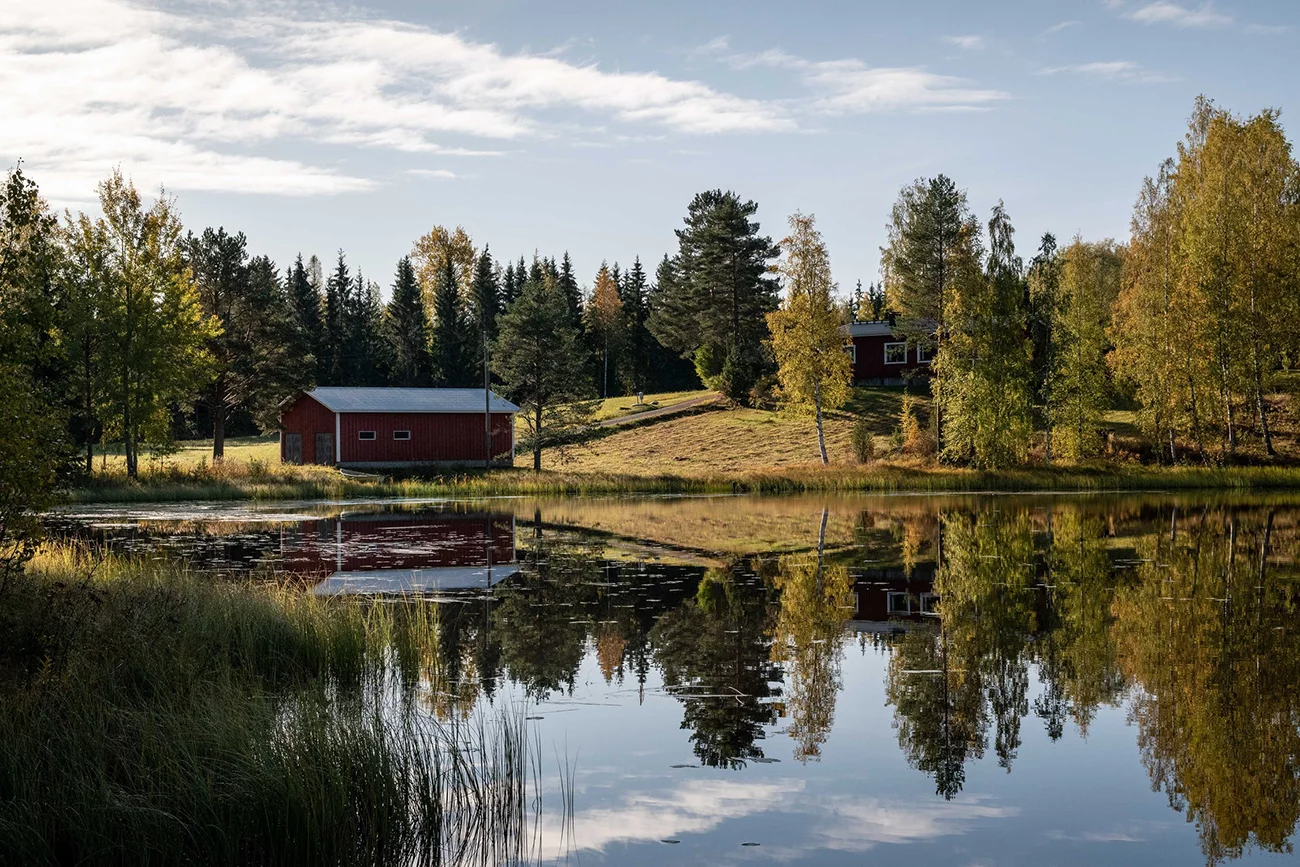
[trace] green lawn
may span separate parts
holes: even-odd
[[[635,395],[607,398],[601,402],[595,416],[595,420],[603,420],[634,415],[645,411],[663,408],[695,398],[713,394],[708,389],[647,394],[643,396],[643,402],[638,406]]]

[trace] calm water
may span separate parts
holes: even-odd
[[[573,766],[574,811],[542,810],[546,856],[589,864],[736,863],[964,865],[1290,863],[1300,798],[1300,502],[1144,497],[1075,499],[1044,497],[734,498],[495,500],[450,504],[376,503],[75,510],[56,528],[149,556],[181,558],[216,575],[258,569],[317,593],[423,592],[440,599],[441,680],[430,685],[430,710],[444,718],[526,699],[549,767]]]

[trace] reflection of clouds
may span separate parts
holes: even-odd
[[[1019,814],[1019,808],[992,806],[981,796],[969,796],[948,801],[911,803],[873,799],[858,800],[848,797],[835,797],[820,800],[819,814],[812,833],[818,847],[847,851],[863,851],[881,843],[899,844],[931,840],[939,837],[963,834],[979,821],[1014,817]]]
[[[775,810],[799,820],[794,826],[808,829],[805,839],[785,841],[766,850],[766,856],[782,861],[813,848],[853,852],[867,850],[880,843],[903,844],[962,834],[980,822],[1018,816],[1019,808],[992,805],[986,797],[972,796],[949,801],[909,802],[854,798],[850,796],[806,797],[804,781],[788,779],[770,782],[692,781],[677,788],[656,792],[628,793],[618,805],[577,811],[569,825],[574,848],[600,851],[613,842],[648,842],[681,835],[710,832],[729,820],[740,819]],[[552,816],[543,830],[543,839],[560,839],[561,819]]]
[[[1057,829],[1047,831],[1044,836],[1053,841],[1072,842],[1118,842],[1135,843],[1146,842],[1154,835],[1158,835],[1168,828],[1171,823],[1159,821],[1146,821],[1130,823],[1107,830],[1098,830],[1070,833]]]
[[[742,818],[771,809],[790,809],[790,800],[804,789],[803,781],[787,780],[769,782],[710,781],[690,782],[677,789],[654,793],[629,793],[619,806],[578,811],[570,822],[571,838],[579,849],[600,850],[615,842],[653,841],[684,834],[708,832],[726,820]],[[561,840],[559,817],[551,816],[543,825],[554,823],[553,827],[543,827],[542,840]]]

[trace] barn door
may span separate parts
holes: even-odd
[[[330,465],[334,464],[335,460],[335,452],[334,435],[331,433],[317,433],[315,436],[315,455],[316,463]]]
[[[284,462],[291,464],[302,464],[302,437],[300,433],[286,433],[284,436]]]

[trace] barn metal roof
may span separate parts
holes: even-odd
[[[888,321],[869,321],[867,322],[854,322],[843,327],[851,337],[882,336],[892,335],[893,329]]]
[[[318,387],[307,394],[333,412],[479,413],[485,409],[484,389],[467,388],[336,387]],[[514,413],[520,411],[518,406],[494,393],[490,393],[491,411],[495,413]]]

